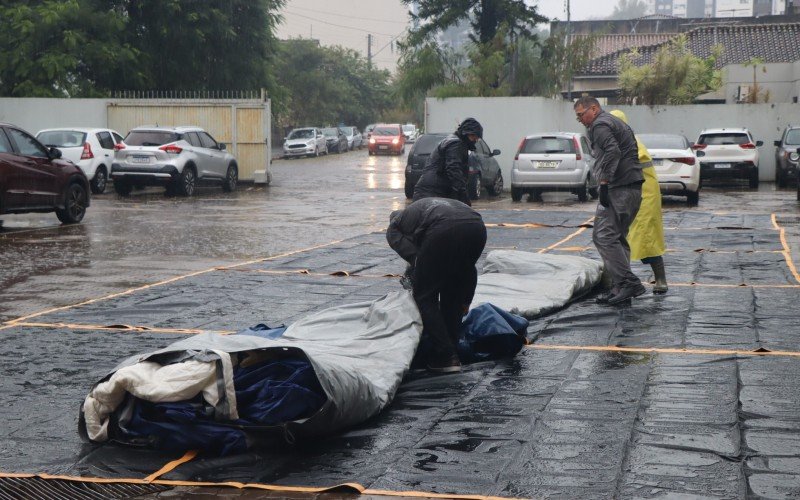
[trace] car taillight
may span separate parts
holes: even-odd
[[[575,147],[576,155],[576,160],[581,160],[582,156],[581,158],[579,143],[577,137],[573,137],[574,149]]]
[[[94,158],[93,152],[92,152],[90,144],[88,142],[84,143],[82,153],[80,159],[83,160],[90,159]]]
[[[748,142],[749,143],[745,143],[738,145],[743,149],[755,149],[756,147],[756,145]]]
[[[700,150],[705,149],[707,145],[705,144],[693,144],[692,147],[693,150]]]
[[[514,160],[518,160],[519,158],[519,154],[521,153],[522,149],[523,146],[525,142],[525,138],[523,138],[520,142],[519,146],[518,147],[517,152],[514,158]]]
[[[166,152],[166,153],[173,154],[179,154],[182,152],[182,148],[181,148],[174,144],[170,144],[159,147],[159,149]]]
[[[126,148],[125,144],[123,143],[119,143],[115,144],[113,149],[116,151],[119,151]]]
[[[693,165],[697,162],[695,157],[680,157],[678,158],[669,158],[669,161],[683,163],[689,165]]]

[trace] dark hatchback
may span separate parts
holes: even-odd
[[[494,157],[500,154],[499,150],[491,150],[481,138],[476,145],[476,150],[469,153],[469,175],[467,183],[467,189],[470,199],[479,199],[484,186],[490,196],[497,196],[502,192],[503,184],[502,173],[498,163]],[[440,141],[449,135],[445,133],[422,134],[418,137],[408,155],[405,173],[405,194],[408,199],[413,197],[414,188],[421,175],[426,162]]]
[[[61,152],[55,148],[48,149],[30,134],[11,124],[0,123],[0,213],[55,212],[61,222],[67,224],[81,222],[90,203],[89,181],[81,169],[70,161],[61,159]]]

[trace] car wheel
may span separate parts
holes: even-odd
[[[195,190],[196,176],[193,167],[186,165],[178,178],[175,191],[182,196],[192,196]]]
[[[88,194],[83,186],[77,183],[72,183],[67,189],[65,196],[65,209],[56,209],[56,214],[59,220],[65,224],[71,224],[80,222],[83,218],[85,214],[88,200]]]
[[[113,186],[116,193],[121,196],[128,196],[132,192],[133,186],[127,182],[120,179],[118,179],[113,181]]]
[[[517,188],[512,186],[511,189],[511,195],[512,201],[517,202],[521,201],[523,191],[521,188]]]
[[[472,175],[468,180],[467,191],[468,195],[471,200],[476,200],[480,199],[481,191],[481,178],[480,174]]]
[[[697,206],[699,202],[699,190],[694,192],[689,192],[687,195],[687,205],[690,206]]]
[[[502,172],[499,170],[492,183],[492,184],[487,186],[487,193],[491,196],[497,196],[502,193],[503,183]]]
[[[587,202],[588,200],[588,180],[583,183],[585,184],[579,188],[578,188],[576,193],[578,197],[579,202]]]
[[[227,170],[226,177],[223,183],[222,187],[224,192],[230,192],[235,191],[238,181],[238,167],[234,164],[230,164]]]
[[[787,179],[785,175],[783,173],[780,167],[778,166],[776,170],[776,183],[777,187],[782,188],[786,187],[787,185]]]
[[[750,173],[749,180],[749,187],[755,189],[753,188],[758,188],[759,184],[758,170],[756,169]]]
[[[90,188],[92,193],[97,194],[101,194],[105,192],[107,186],[107,182],[108,178],[107,173],[105,166],[100,166],[96,171],[95,175],[90,183]]]

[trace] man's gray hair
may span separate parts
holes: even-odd
[[[596,98],[589,96],[583,96],[576,100],[573,106],[574,109],[580,105],[582,108],[586,109],[594,105],[598,106],[601,110],[602,108],[599,102]]]

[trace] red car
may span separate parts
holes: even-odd
[[[55,148],[48,149],[30,134],[12,124],[0,123],[0,213],[55,212],[59,220],[64,224],[79,223],[83,218],[90,203],[89,182],[86,176],[80,168],[68,160],[61,159],[61,152]]]
[[[368,147],[369,155],[375,155],[379,153],[395,154],[401,155],[405,153],[405,145],[406,139],[399,124],[378,124],[372,131],[368,143]]]

